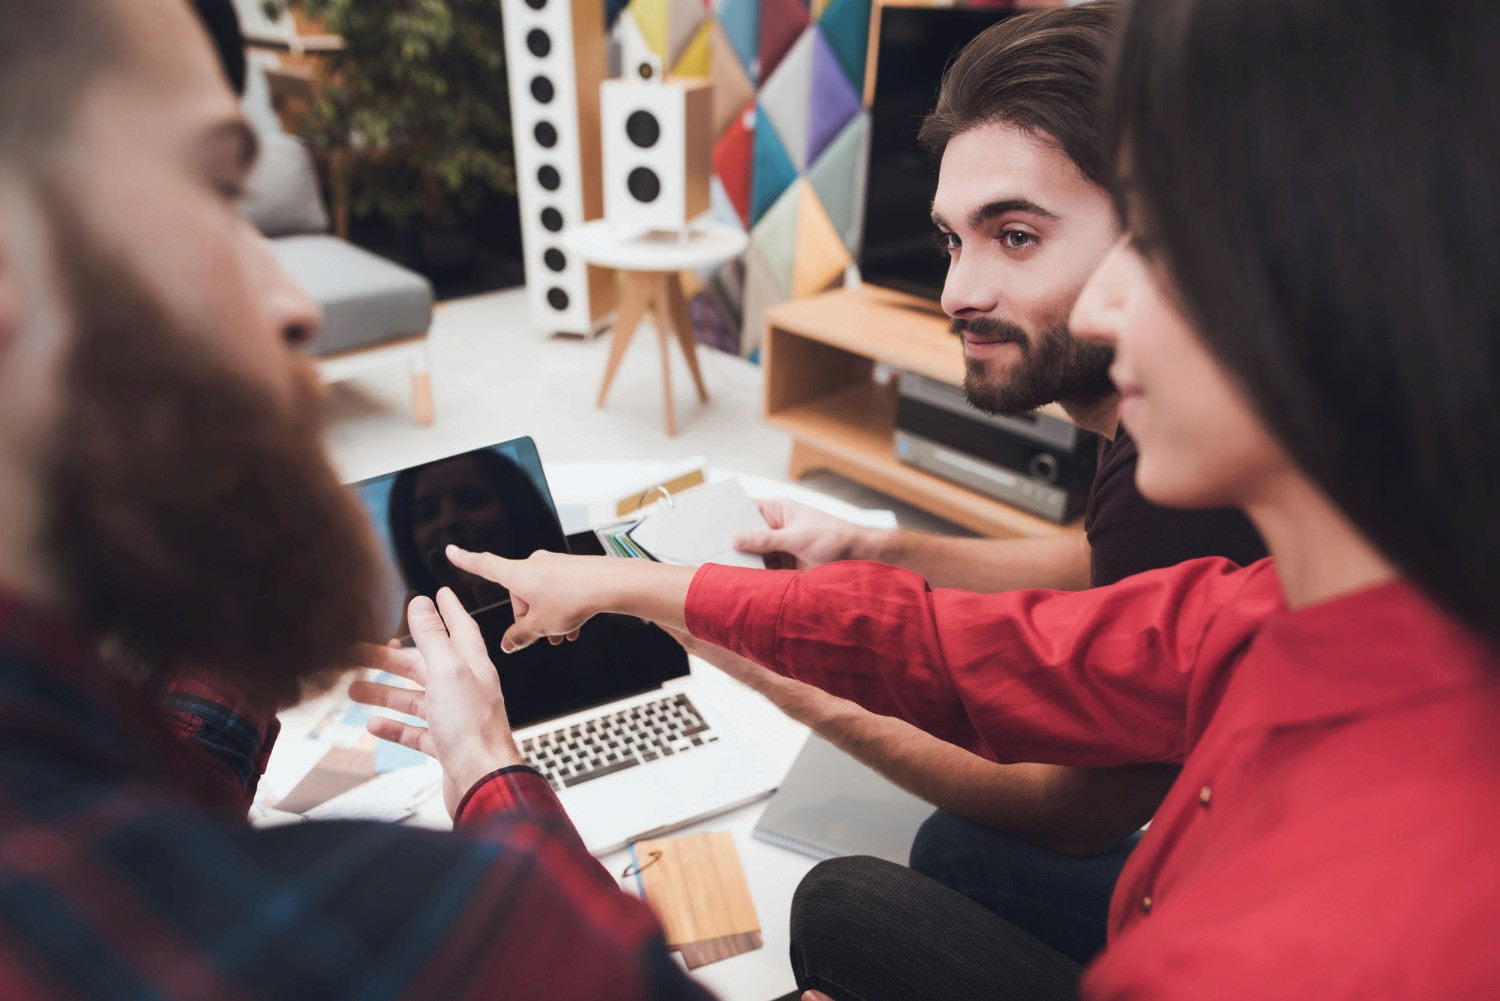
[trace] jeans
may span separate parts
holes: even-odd
[[[911,868],[960,893],[1082,965],[1088,963],[1104,946],[1110,897],[1123,866],[1140,838],[1140,832],[1107,853],[1086,857],[1064,856],[1018,838],[937,810],[920,828],[911,850]]]
[[[1076,1001],[1081,965],[961,894],[913,870],[874,858],[858,856],[829,860],[815,866],[799,886],[793,899],[791,922],[791,959],[799,990],[819,989],[838,1001],[910,1001],[928,998],[952,1001]]]

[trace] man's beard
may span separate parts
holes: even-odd
[[[317,384],[310,363],[302,363],[294,402],[283,403],[236,372],[202,335],[178,329],[130,271],[99,253],[64,208],[54,207],[59,262],[74,320],[74,346],[64,372],[65,410],[49,449],[47,550],[72,615],[107,639],[137,673],[155,674],[189,665],[205,666],[257,700],[283,705],[328,688],[348,662],[355,641],[378,638],[376,603],[382,570],[370,525],[352,495],[337,481],[322,446]]]
[[[963,391],[970,405],[989,415],[1010,415],[1029,412],[1056,401],[1087,407],[1099,403],[1115,391],[1108,374],[1114,353],[1107,346],[1075,339],[1063,321],[1044,327],[1033,342],[1017,325],[985,318],[976,320],[955,320],[951,326],[956,335],[971,332],[978,338],[993,339],[1016,344],[1021,352],[1019,362],[1006,373],[991,372],[992,361],[966,356]]]

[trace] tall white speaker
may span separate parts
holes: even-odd
[[[603,206],[599,159],[599,88],[608,59],[602,0],[502,0],[522,240],[530,314],[539,333],[596,334],[614,308],[615,283],[610,272],[584,264],[562,246],[562,234],[570,227],[602,216]]]
[[[605,81],[601,88],[601,127],[603,143],[605,217],[616,234],[634,235],[650,231],[686,232],[690,222],[710,209],[710,182],[712,171],[712,90],[709,81],[673,77],[663,82],[646,82],[628,77]]]

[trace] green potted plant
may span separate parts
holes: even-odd
[[[474,217],[489,198],[514,194],[515,185],[500,5],[493,0],[265,0],[275,13],[293,6],[328,33],[342,37],[343,48],[327,57],[323,82],[299,131],[327,159],[335,209],[344,207],[356,218],[376,218],[413,235],[425,271],[446,273],[472,263],[475,249]]]

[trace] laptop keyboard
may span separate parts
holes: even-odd
[[[522,740],[519,749],[557,791],[658,759],[686,753],[719,740],[685,694],[676,694]]]

